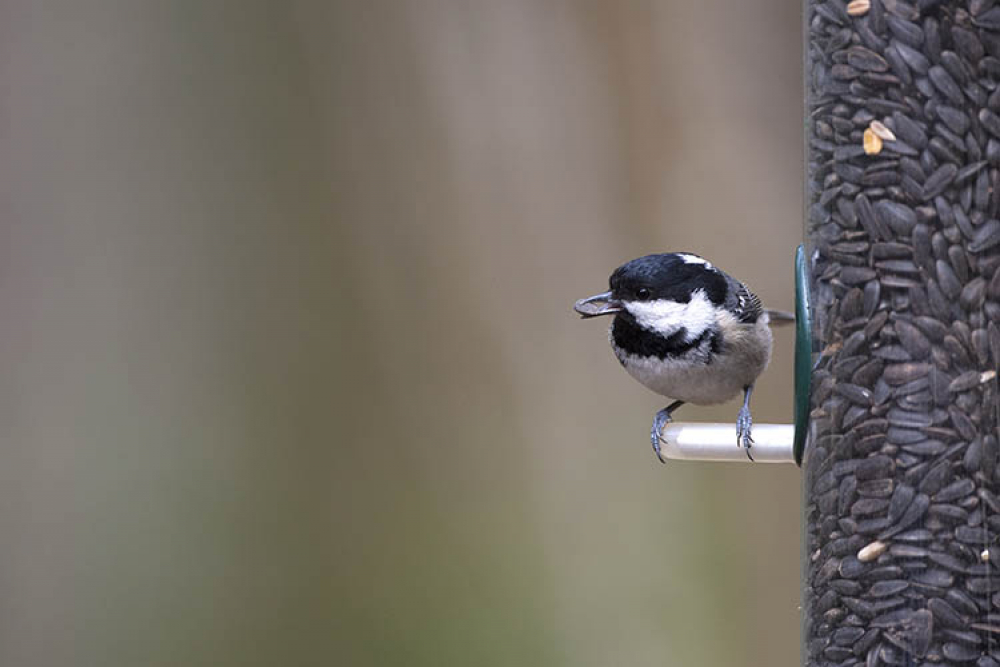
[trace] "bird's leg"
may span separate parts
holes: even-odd
[[[737,431],[737,445],[745,448],[749,460],[754,461],[750,452],[753,441],[751,435],[752,418],[749,405],[754,385],[752,383],[744,388],[744,402],[738,414],[736,427]]]
[[[667,463],[661,452],[661,433],[664,426],[671,421],[671,414],[674,410],[683,405],[684,401],[677,400],[655,414],[651,432],[651,438],[653,449],[661,463]]]

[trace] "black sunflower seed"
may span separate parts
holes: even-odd
[[[930,66],[930,62],[924,54],[908,45],[898,41],[894,40],[889,50],[894,49],[909,68],[921,75],[926,74]]]
[[[924,201],[928,201],[942,194],[945,190],[956,178],[959,172],[958,167],[954,164],[949,162],[942,165],[931,174],[927,179],[922,188],[921,197]]]
[[[892,116],[895,131],[899,139],[919,150],[925,147],[928,142],[928,137],[923,127],[908,116],[900,112],[895,112]],[[998,118],[998,126],[1000,126],[1000,118]]]
[[[894,16],[887,16],[886,21],[888,28],[898,40],[908,45],[919,48],[923,41],[924,35],[919,25],[910,21]]]
[[[915,326],[903,320],[900,320],[895,323],[895,330],[903,346],[914,359],[923,359],[930,353],[931,345],[927,337]]]
[[[975,485],[970,478],[963,478],[947,486],[934,494],[933,499],[936,502],[945,503],[950,502],[969,495],[975,491]]]
[[[950,264],[942,260],[936,261],[936,273],[942,292],[950,299],[956,299],[961,292],[962,286]]]
[[[969,662],[981,656],[979,649],[970,647],[954,642],[948,642],[943,645],[942,650],[942,654],[946,659],[958,662]]]
[[[1000,137],[1000,117],[993,110],[986,108],[980,110],[978,116],[982,127],[995,136]]]
[[[940,60],[941,64],[961,87],[965,85],[969,82],[969,75],[966,69],[967,66],[957,54],[950,50],[946,50],[941,53]]]
[[[851,46],[847,51],[847,63],[858,70],[877,72],[884,72],[888,70],[889,66],[885,59],[877,53],[869,49],[862,46]]]
[[[969,250],[976,253],[988,250],[1000,244],[1000,220],[993,219],[987,221],[976,231],[969,246]]]
[[[868,595],[874,598],[879,598],[892,596],[901,592],[909,587],[909,582],[905,580],[888,580],[884,581],[879,581],[872,585],[868,591]]]
[[[996,7],[986,11],[979,15],[973,18],[973,23],[977,26],[989,30],[995,31],[1000,30],[1000,7]]]
[[[953,132],[962,135],[969,129],[970,121],[966,113],[954,107],[947,105],[938,105],[937,110],[938,118]]]
[[[948,248],[947,254],[949,263],[956,274],[960,282],[965,283],[969,281],[969,267],[966,253],[960,246],[954,245]]]
[[[958,84],[949,72],[943,67],[939,65],[935,65],[930,68],[928,72],[928,76],[933,86],[950,101],[955,104],[962,104],[964,100],[962,91]],[[856,72],[852,68],[848,68]]]

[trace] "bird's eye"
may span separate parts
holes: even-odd
[[[644,288],[639,288],[636,292],[636,296],[638,300],[643,301],[647,301],[650,297],[650,289]]]

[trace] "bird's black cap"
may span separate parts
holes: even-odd
[[[706,261],[690,253],[664,253],[644,256],[630,261],[617,268],[611,275],[609,281],[612,297],[620,301],[640,301],[662,299],[683,303],[689,302],[693,291],[702,290],[713,304],[722,305],[726,300],[728,289],[727,276]]]

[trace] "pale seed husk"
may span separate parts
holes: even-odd
[[[894,133],[880,121],[876,120],[872,120],[869,126],[874,135],[885,141],[895,141],[896,137]]]
[[[883,146],[883,141],[870,127],[863,132],[863,148],[865,153],[869,155],[875,155],[881,153]]]
[[[871,4],[870,0],[852,0],[848,4],[846,10],[850,16],[863,16],[870,10]]]
[[[888,543],[877,540],[868,544],[859,551],[856,558],[863,563],[874,561],[880,556],[888,550]]]

